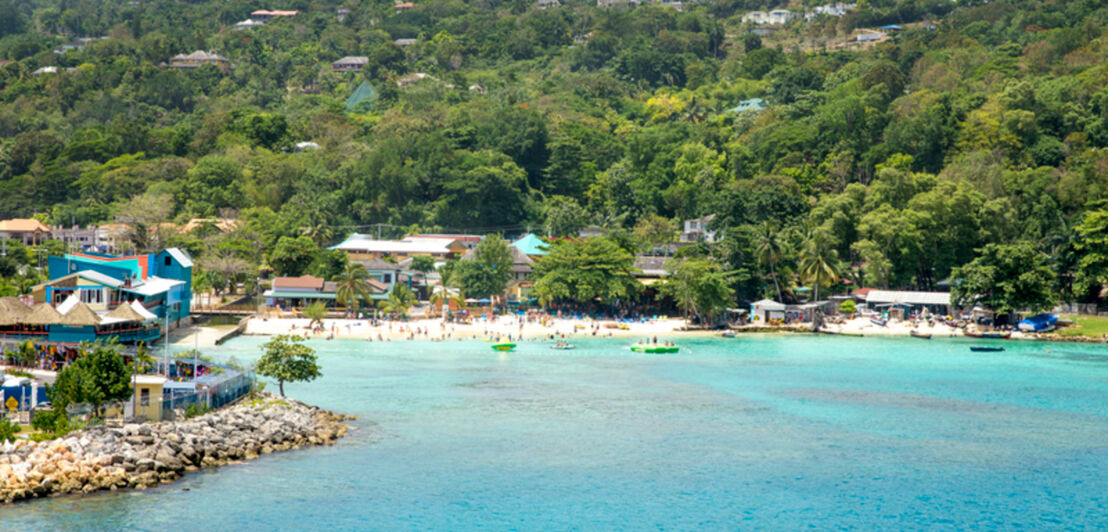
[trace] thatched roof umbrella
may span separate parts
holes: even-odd
[[[146,319],[140,314],[129,304],[120,304],[105,316],[107,318],[113,318],[125,321],[130,321],[141,322]]]
[[[30,313],[32,309],[17,298],[13,297],[4,297],[0,299],[0,325],[12,325],[20,322],[20,318]]]
[[[47,303],[42,303],[33,307],[30,313],[20,319],[19,322],[29,325],[45,325],[56,324],[60,322],[63,316]]]
[[[99,316],[93,311],[84,302],[79,302],[61,318],[59,324],[71,326],[94,326],[100,324],[101,320]]]

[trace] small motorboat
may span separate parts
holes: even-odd
[[[727,338],[733,338],[737,335],[732,331],[727,331],[723,332],[717,333],[715,335],[716,337]]]
[[[629,346],[632,352],[658,354],[663,353],[675,353],[679,351],[679,347],[675,345],[653,344],[637,344]]]
[[[964,333],[965,336],[974,338],[993,339],[1008,339],[1012,336],[1010,331],[1006,332],[970,332],[968,331]]]
[[[562,345],[555,345],[551,346],[551,349],[560,350],[572,350],[576,347],[572,344],[564,344]]]
[[[874,324],[883,327],[887,325],[887,320],[882,319],[880,318],[872,317],[868,319]]]
[[[969,350],[976,352],[998,352],[1006,350],[1004,347],[996,346],[971,346]]]
[[[923,333],[916,330],[911,330],[909,335],[916,338],[927,339],[931,339],[932,334],[928,333]]]

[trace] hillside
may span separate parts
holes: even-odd
[[[156,223],[222,216],[245,220],[244,230],[218,241],[198,235],[172,235],[218,271],[217,258],[259,265],[277,254],[279,238],[305,235],[324,246],[355,230],[518,233],[530,228],[553,236],[574,235],[588,225],[627,235],[643,248],[673,236],[682,220],[711,215],[723,241],[682,251],[713,256],[729,270],[738,298],[755,298],[775,291],[773,271],[789,288],[808,277],[812,255],[833,264],[852,286],[933,288],[953,274],[968,279],[1000,263],[1014,272],[1040,272],[1044,297],[1052,301],[1096,302],[1108,277],[1108,102],[1105,35],[1108,8],[1101,2],[874,0],[837,16],[799,17],[780,26],[743,23],[746,12],[785,6],[798,13],[815,10],[815,2],[773,5],[751,0],[603,8],[571,0],[542,9],[535,2],[319,2],[0,0],[0,131],[0,218],[37,215],[54,224]],[[296,10],[250,27],[234,28],[258,10]],[[350,55],[367,58],[361,72],[335,72],[332,63]],[[858,36],[877,31],[884,35],[869,43]]]

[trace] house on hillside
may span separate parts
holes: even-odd
[[[417,38],[400,38],[393,41],[394,44],[401,47],[405,47],[413,45],[419,42]]]
[[[710,230],[709,226],[716,216],[712,214],[700,218],[685,220],[683,230],[679,238],[680,242],[688,243],[703,242],[716,242],[717,236],[716,231]]]
[[[332,63],[332,72],[361,72],[368,63],[368,57],[364,56],[347,56]]]
[[[415,7],[415,4],[411,2],[404,2],[400,3],[395,3],[394,8],[396,14],[400,14],[411,9]]]
[[[242,30],[251,29],[259,26],[263,26],[266,22],[252,19],[247,19],[237,23],[233,27],[234,30]]]
[[[259,10],[251,12],[249,19],[262,22],[267,22],[276,18],[285,17],[292,17],[298,15],[298,11],[292,10]]]
[[[761,98],[753,98],[746,100],[740,101],[739,104],[732,108],[727,110],[728,113],[759,112],[766,109],[766,102]]]
[[[35,219],[11,219],[0,221],[0,238],[21,240],[26,246],[41,244],[44,240],[51,238],[51,228]]]
[[[180,54],[171,58],[170,63],[170,68],[187,69],[199,68],[209,64],[214,65],[226,73],[234,67],[227,58],[218,54],[212,52],[200,51],[196,51],[190,54]]]
[[[866,31],[855,36],[855,42],[880,42],[887,39],[888,37],[886,33],[875,31]]]
[[[537,0],[536,7],[540,9],[545,9],[557,7],[561,6],[560,0]]]
[[[752,23],[758,25],[782,25],[797,17],[799,14],[783,9],[776,9],[769,11],[754,11],[744,14],[741,20],[744,23]]]

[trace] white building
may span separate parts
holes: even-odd
[[[783,9],[776,9],[768,12],[764,11],[752,11],[742,16],[742,23],[751,23],[759,25],[782,25],[797,17],[799,14]]]
[[[709,225],[715,217],[714,214],[699,218],[684,221],[684,228],[680,236],[680,241],[689,243],[700,242],[716,242],[717,238],[717,232],[709,229]]]

